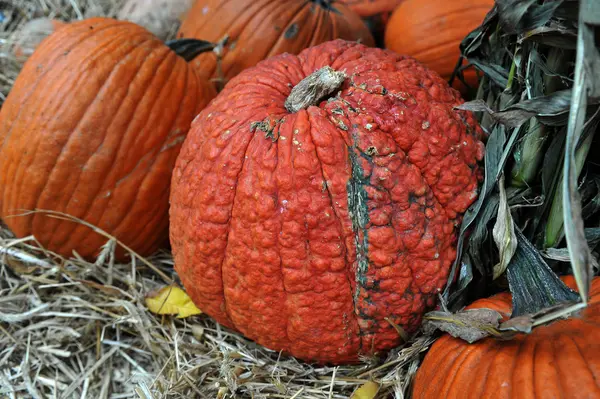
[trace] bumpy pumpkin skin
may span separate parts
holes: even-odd
[[[386,317],[409,331],[414,331],[444,285],[455,254],[455,231],[461,215],[476,197],[483,147],[479,139],[481,131],[471,114],[452,109],[463,101],[441,78],[410,58],[338,39],[303,51],[299,56],[285,54],[271,58],[237,76],[195,120],[178,159],[173,175],[170,234],[176,269],[195,304],[219,322],[274,350],[282,350],[302,359],[326,363],[346,363],[396,346],[401,339]],[[292,114],[283,105],[293,86],[324,65],[347,74],[339,96]]]
[[[385,35],[385,47],[394,51],[411,56],[415,58],[447,79],[449,79],[460,56],[460,50],[459,45],[466,35],[482,23],[486,15],[494,5],[494,0],[472,0],[458,1],[436,0],[405,0],[393,12],[387,24]],[[473,68],[464,71],[465,81],[471,86],[477,86],[478,76]]]
[[[357,15],[342,4],[333,3],[330,10],[319,1],[301,0],[197,0],[183,22],[177,34],[178,38],[195,38],[213,42],[217,42],[229,35],[229,44],[221,61],[222,77],[217,72],[216,56],[208,53],[199,56],[193,62],[201,76],[208,78],[223,78],[228,81],[245,69],[255,65],[260,61],[271,56],[283,53],[297,54],[306,48],[338,38],[353,41],[359,41],[369,46],[374,46],[374,40],[367,27]]]
[[[193,68],[149,32],[133,23],[101,18],[94,18],[66,25],[45,40],[25,64],[0,112],[0,216],[19,238],[32,234],[49,250],[68,257],[75,250],[84,257],[94,257],[107,239],[80,224],[49,217],[41,213],[16,216],[35,209],[57,211],[79,218],[110,233],[142,255],[148,255],[168,242],[168,198],[172,169],[184,138],[194,117],[216,94],[209,82],[200,79]]]
[[[592,282],[591,303],[579,316],[538,327],[530,335],[520,335],[511,340],[484,339],[473,344],[445,335],[435,342],[427,354],[416,375],[413,392],[413,399],[445,398],[450,399],[550,399],[556,398],[589,399],[600,397],[600,306],[600,278],[596,277]],[[512,311],[511,297],[509,293],[502,293],[490,298],[479,300],[470,305],[468,309],[485,308],[496,310],[508,318]],[[569,287],[576,289],[576,284],[571,275],[562,279]]]

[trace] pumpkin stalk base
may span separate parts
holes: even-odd
[[[316,105],[325,98],[341,87],[346,77],[345,72],[339,72],[328,66],[326,66],[309,75],[298,83],[292,90],[285,102],[285,107],[289,112],[294,113],[311,106]]]
[[[563,302],[576,302],[579,297],[577,293],[566,286],[550,268],[531,244],[518,229],[516,229],[519,245],[507,269],[507,276],[512,296],[512,318],[529,314],[534,314]]]
[[[166,45],[179,56],[183,58],[186,62],[190,62],[199,55],[206,52],[212,51],[219,45],[214,43],[202,40],[194,39],[183,38],[181,39],[177,39],[165,42],[165,46]]]

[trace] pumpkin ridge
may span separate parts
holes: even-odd
[[[285,35],[286,30],[282,28],[280,33],[272,38],[268,47],[269,49],[266,55],[261,58],[264,60],[274,55],[274,50],[275,52],[277,48],[277,44]],[[310,1],[306,2],[308,3],[298,4],[298,8],[293,11],[295,12],[290,12],[289,19],[285,24],[286,28],[293,21],[301,16],[303,12],[305,13],[309,12],[305,8]],[[281,12],[281,10],[274,6],[273,10],[274,13],[279,12],[278,16],[279,15],[285,15],[285,11]],[[252,34],[251,36],[247,38],[247,42],[254,42]],[[248,20],[252,20],[258,13],[258,12],[248,18]],[[275,6],[281,5],[284,10],[288,8],[283,4],[276,4]],[[268,11],[263,8],[258,11]],[[222,72],[226,75],[229,70]],[[231,63],[230,67],[234,67],[235,65]],[[271,1],[267,4],[271,5],[273,2]],[[258,32],[256,31],[252,33],[258,34]],[[314,28],[313,33],[314,35]]]
[[[470,347],[464,348],[459,346],[458,349],[460,351],[464,351],[469,352],[464,359],[464,362],[468,364],[473,362],[475,359],[479,359],[487,355],[488,351],[488,348],[485,349],[485,351],[479,351],[474,347]],[[463,370],[462,367],[459,367],[456,372],[447,392],[448,396],[448,393],[452,393],[452,388],[456,389],[456,384],[454,383],[457,379],[460,380],[464,377],[464,372],[468,372],[468,370]],[[447,363],[447,361],[444,362]]]
[[[50,240],[49,245],[58,245],[65,247],[72,241],[75,236],[74,231],[80,229],[85,228],[86,232],[84,235],[75,237],[78,239],[84,240],[92,234],[96,234],[90,229],[76,223],[72,223],[73,226],[70,230],[66,237],[67,242],[61,242],[57,244],[53,241],[56,240],[55,229],[61,225],[56,223],[51,234],[53,238]],[[94,224],[100,225],[103,217],[108,208],[109,207],[104,208],[97,219],[97,222],[88,221],[90,209],[93,208],[93,203],[97,198],[98,193],[104,190],[106,179],[110,176],[110,172],[104,175],[102,184],[98,185],[98,189],[94,195],[91,201],[83,212],[80,218]],[[124,95],[118,108],[120,108],[126,99],[129,92],[129,89],[134,82],[139,73],[139,71],[144,65],[152,54],[157,50],[159,46],[158,46],[148,51],[143,61],[141,61],[137,72],[133,74],[133,78],[131,82],[129,82],[127,91]],[[120,137],[119,143],[116,146],[120,148],[124,137],[127,137],[127,133],[138,109],[142,101],[138,101],[125,129]],[[104,145],[109,132],[112,127],[112,122],[107,128],[102,141],[94,152],[91,153],[84,167],[89,164],[90,161]],[[148,40],[137,45],[131,52],[124,56],[124,60],[136,50],[148,42]],[[156,72],[162,64],[163,60],[155,68],[149,83],[151,84],[156,76]],[[119,183],[130,175],[133,171],[133,170],[122,178],[116,181],[112,189],[118,187]],[[74,196],[70,195],[66,207],[68,208]],[[119,155],[117,151],[114,154],[113,162],[115,162]],[[110,79],[117,67],[115,67],[106,81],[110,80]],[[141,157],[137,164],[141,163],[142,159],[152,154],[148,154],[142,157]],[[85,117],[85,112],[78,123],[77,127]],[[135,201],[130,204],[130,208],[135,205]],[[118,235],[118,231],[115,227],[115,235]],[[144,237],[140,233],[137,237]],[[140,100],[143,100],[144,96],[143,94]],[[77,185],[75,185],[74,191],[76,190]],[[88,108],[92,106],[93,101]],[[68,141],[65,145],[65,148],[68,144]],[[81,176],[81,175],[78,176],[78,180]],[[104,89],[102,88],[98,92]]]
[[[153,207],[147,209],[147,213],[154,216],[145,225],[140,227],[139,233],[129,243],[129,247],[138,247],[138,252],[144,252],[148,248],[153,248],[159,243],[154,241],[148,240],[148,235],[145,229],[159,230],[162,228],[167,228],[168,220],[162,221],[167,225],[163,226],[159,223],[163,212],[158,211],[163,204],[159,201],[154,201]],[[114,236],[118,236],[121,230],[128,228],[127,223],[134,215],[130,212],[142,193],[141,187],[143,187],[147,180],[152,178],[152,170],[157,160],[153,159],[151,164],[147,166],[147,172],[138,187],[136,195],[130,202],[128,210],[122,214],[126,216],[120,219],[114,230]],[[168,199],[169,188],[166,184],[160,192],[155,192],[155,198],[161,198],[165,195]],[[87,238],[90,240],[92,235],[90,230]],[[160,240],[162,237],[156,237],[155,240]],[[157,155],[150,153],[149,156]]]
[[[88,231],[87,236],[94,231],[77,223],[74,222],[70,224],[72,227],[67,229],[68,233],[66,237],[67,242],[55,242],[59,235],[55,234],[56,230],[61,227],[61,223],[55,223],[52,228],[49,234],[50,238],[48,246],[52,247],[54,245],[64,246],[74,239],[83,239],[72,234],[79,227],[83,227]],[[77,187],[81,178],[83,171],[93,157],[104,144],[111,126],[109,124],[104,133],[101,141],[95,151],[91,152],[89,157],[81,170],[82,173],[77,174],[77,183],[73,185],[72,191],[67,194],[66,191],[61,194],[68,199],[62,209],[68,209],[74,199],[73,192],[77,191]],[[116,65],[110,72],[102,85],[97,92],[96,96],[87,106],[81,117],[72,131],[76,131],[81,127],[81,122],[85,119],[89,112],[97,102],[98,95],[106,90],[107,85],[113,77],[118,68]],[[99,191],[101,190],[104,183],[98,185],[98,189],[93,197],[89,196],[90,201],[80,215],[71,215],[87,221],[89,211]],[[69,143],[72,142],[72,138],[77,135],[71,134],[67,140],[56,158],[55,163],[51,170],[54,171],[63,156],[65,149],[69,147]],[[123,60],[128,57],[144,44],[154,40],[151,39],[141,42],[139,46],[135,46],[127,53],[123,55]],[[49,172],[46,183],[40,192],[43,193],[52,179],[53,172]],[[143,65],[155,49],[148,51],[141,65]],[[29,228],[31,230],[35,223],[37,214],[32,217]],[[118,108],[120,108],[127,97],[127,92],[125,92]],[[35,210],[40,204],[41,194],[36,203]],[[98,220],[101,220],[102,216],[106,210],[105,208]],[[110,175],[104,174],[103,181]],[[136,73],[129,85],[135,80]],[[134,113],[129,120],[133,120]],[[124,137],[121,134],[121,139]]]
[[[242,161],[241,166],[236,176],[235,183],[235,187],[227,224],[227,232],[225,238],[227,245],[225,246],[223,258],[219,268],[221,277],[223,304],[222,308],[225,316],[233,328],[240,331],[239,327],[235,323],[228,308],[227,292],[225,284],[224,264],[229,252],[230,244],[234,240],[230,240],[231,228],[231,221],[234,209],[236,209],[236,204],[238,199],[239,181],[240,175],[244,172],[245,161]],[[242,160],[247,159],[247,154],[253,140],[257,138],[260,135],[254,134],[248,141],[243,153]]]
[[[425,377],[429,384],[422,390],[417,397],[417,392],[413,393],[414,399],[421,399],[423,398],[428,399],[429,397],[425,395],[429,393],[428,388],[433,387],[439,387],[437,380],[443,378],[443,372],[452,366],[447,360],[449,356],[453,356],[453,360],[457,356],[461,354],[464,349],[459,347],[457,348],[452,338],[448,336],[442,336],[437,339],[447,343],[447,345],[435,347],[431,346],[429,351],[435,350],[440,359],[439,363],[437,363],[435,369],[427,370],[429,372]]]
[[[11,162],[12,165],[15,165],[12,172],[7,175],[12,176],[17,180],[23,180],[22,174],[25,173],[24,170],[19,176],[19,171],[23,171],[23,164],[25,161],[28,166],[28,162],[32,162],[36,154],[41,141],[38,141],[34,150],[32,151],[27,159],[20,162]],[[11,204],[17,202],[21,203],[19,200],[21,193],[21,189],[25,185],[18,185],[16,190],[13,191],[11,198],[8,199],[4,198],[4,203],[8,203]],[[10,129],[5,137],[4,143],[8,143],[8,138],[12,131],[12,127],[14,127],[14,122],[17,121],[21,111],[25,107],[22,105],[19,108],[19,112],[14,119]],[[43,110],[40,106],[39,112],[35,114],[34,118],[29,121],[27,126],[33,122],[38,120],[41,116]],[[55,107],[55,108],[63,106],[68,96],[63,96],[58,102]],[[27,97],[28,101],[32,95],[40,89],[36,84],[32,86],[33,88],[30,96]],[[35,213],[33,216],[28,216],[30,226],[31,224],[31,220],[35,217]],[[47,68],[45,72],[52,70],[51,68]],[[50,125],[47,130],[49,130],[54,125]],[[39,195],[34,196],[39,200]],[[75,82],[72,86],[78,86]],[[92,59],[92,55],[91,55],[87,58]],[[39,192],[43,192],[43,189],[39,191]],[[109,42],[113,44],[113,41]],[[25,103],[21,101],[21,104]],[[80,76],[80,81],[82,78]],[[38,59],[36,58],[34,61]],[[32,64],[31,62],[28,64]],[[32,208],[35,209],[36,207]]]
[[[37,76],[35,81],[28,84],[32,87],[23,97],[22,102],[26,102],[30,97],[35,90],[34,88],[37,84],[49,71],[53,69],[54,65],[60,60],[60,56],[56,56],[48,66],[44,70],[44,71]],[[19,119],[19,117],[22,107],[20,107],[19,111],[11,122],[10,126],[7,131],[3,138],[2,143],[0,146],[0,151],[2,151],[10,136],[15,121]],[[87,37],[77,42],[74,42],[71,47],[70,47],[65,50],[70,52],[72,48],[84,41]],[[107,26],[103,26],[99,31],[109,29],[112,25]],[[22,67],[25,71],[26,66]],[[33,53],[31,57],[33,59]],[[33,60],[37,60],[37,56],[36,58]],[[27,73],[28,71],[24,72]]]
[[[588,370],[590,375],[592,379],[595,383],[596,392],[599,397],[600,397],[600,390],[598,384],[598,380],[595,374],[591,368],[587,360],[578,344],[576,340],[573,336],[567,336],[573,343],[576,350],[579,355],[581,360],[585,365],[586,369]],[[578,370],[582,370],[579,368],[578,366]]]
[[[343,244],[346,262],[346,270],[345,275],[349,285],[349,294],[352,301],[352,309],[353,307],[352,318],[356,326],[359,340],[359,352],[363,347],[363,337],[364,335],[360,323],[358,322],[357,309],[358,304],[355,295],[352,291],[353,284],[352,273],[350,269],[351,263],[348,258],[348,257],[352,249],[347,247],[346,240],[342,238],[341,242]],[[340,234],[342,237],[344,232],[342,218],[337,208],[329,185],[325,184],[325,190],[328,195],[331,207],[338,224]],[[315,152],[319,165],[321,176],[326,183],[327,180],[323,166],[323,162],[316,149],[317,146],[313,136],[313,129],[310,129],[310,136],[315,146]],[[312,122],[313,116],[307,112],[311,126],[315,126]]]
[[[536,369],[536,363],[538,347],[540,342],[536,340],[533,344],[533,347],[531,355],[532,359],[532,368],[531,372],[532,386],[532,392],[534,399],[536,396],[536,374],[537,376]]]
[[[262,12],[268,13],[271,12],[275,13],[278,9],[276,8],[277,4],[273,4],[273,1],[270,0],[265,2],[264,7],[257,7],[257,10],[246,18],[244,23],[239,23],[241,16],[237,16],[232,22],[231,26],[238,26],[241,34],[244,30],[244,26],[246,25],[255,18]],[[230,69],[236,66],[234,63],[224,63],[222,73],[226,76]],[[298,4],[297,8],[292,14],[292,19],[301,11],[305,4]],[[279,34],[272,42],[272,44],[269,49],[269,54],[281,36]],[[210,75],[214,74],[217,68],[216,62],[211,69],[206,71],[211,73]],[[201,66],[200,57],[199,57],[195,64],[204,69],[208,69]],[[252,35],[245,39],[249,42],[253,42]],[[223,35],[229,30],[229,27],[225,26],[225,31]],[[238,49],[231,49],[228,51],[234,52]],[[229,55],[226,53],[223,58],[224,59]],[[197,31],[201,29],[200,27],[194,29]],[[275,6],[272,10],[269,6]],[[254,31],[253,34],[257,34],[259,32]],[[232,40],[238,41],[237,37]],[[265,57],[261,58],[265,60]]]
[[[299,6],[297,10],[291,14],[289,20],[285,24],[285,28],[282,28],[281,32],[283,32],[278,36],[277,36],[264,59],[267,59],[275,55],[278,51],[278,43],[283,40],[286,40],[285,35],[288,30],[295,22],[298,18],[299,20],[302,15],[302,11],[305,14],[309,11],[304,8],[308,5],[306,3]],[[311,39],[308,43],[312,43],[312,36]],[[313,30],[313,36],[314,34],[314,28]]]
[[[327,13],[327,11],[323,9],[322,5],[315,2],[311,3],[310,7],[317,8],[317,18],[314,22],[312,26],[310,38],[307,42],[309,47],[313,47],[315,43],[315,38],[319,36],[317,34],[323,27],[323,22],[325,18],[324,13]]]
[[[470,355],[477,355],[477,351],[469,350],[473,348],[461,348],[461,352],[455,355],[455,361],[450,364],[449,372],[453,372],[453,375],[449,378],[444,378],[445,382],[442,388],[443,395],[440,396],[440,398],[444,398],[448,396],[454,386],[454,383],[460,374],[461,366],[470,360]]]
[[[190,73],[195,73],[194,69],[189,68],[186,61],[185,76],[185,82],[182,88],[181,95],[178,103],[183,105],[185,96],[191,92],[196,98],[198,91],[202,89],[197,85],[195,90],[189,90],[189,83],[195,80],[190,80]],[[160,155],[164,150],[164,146],[171,140],[170,133],[165,136],[161,146],[155,146],[159,149],[155,156],[154,162],[147,168],[148,172],[139,186],[142,187],[151,174],[152,168]],[[137,245],[139,240],[142,248],[145,242],[147,246],[152,247],[157,245],[143,238],[148,234],[138,234],[132,241],[132,245]],[[130,215],[130,211],[141,192],[138,190],[136,198],[129,208],[124,214],[126,215],[116,227],[114,232],[119,232],[119,230],[125,223]],[[157,197],[161,199],[164,195],[168,200],[170,189],[170,184],[163,186],[164,192],[157,193]],[[171,126],[175,125],[181,115],[182,110],[188,107],[180,106],[174,116]],[[155,218],[159,218],[162,212],[155,212],[156,208],[162,206],[161,202],[155,201],[154,207],[148,211],[155,214]],[[157,225],[155,220],[153,219],[142,228],[142,232],[147,228],[152,228],[152,226],[163,227]],[[181,139],[178,145],[181,145],[186,136],[182,133],[176,140]],[[163,87],[170,87],[168,80],[172,80],[172,73]],[[168,218],[164,221],[165,225],[164,228],[168,230]],[[191,103],[198,103],[195,98]],[[161,98],[159,93],[158,98]],[[128,129],[130,124],[129,122]]]
[[[58,164],[64,154],[65,150],[73,140],[76,135],[70,134],[62,146],[55,158],[52,166],[49,170],[46,180],[38,191],[36,198],[35,205],[31,210],[39,209],[41,201],[43,197],[42,193],[44,193],[50,182]],[[96,104],[98,96],[97,95],[89,101],[82,113],[80,118],[74,125],[71,131],[76,131],[80,126],[81,122],[88,114],[91,108]],[[38,213],[34,213],[31,218],[29,218],[27,230],[31,231],[36,222],[41,216],[46,216]],[[63,108],[58,112],[68,112],[68,109],[63,106],[70,96],[63,96],[54,108]],[[109,72],[107,72],[106,77],[100,86],[98,92],[103,90],[113,75],[113,69]],[[48,223],[53,225],[49,233],[52,237],[51,242],[57,237],[53,236],[56,226],[61,225],[57,218],[54,223]],[[42,140],[39,140],[31,156],[31,160],[35,159],[37,153],[41,144],[42,146]],[[106,46],[112,45],[120,40],[116,39],[107,43]],[[20,191],[18,188],[15,192],[16,199],[19,200]],[[47,130],[53,130],[55,125],[50,125]],[[86,77],[82,73],[78,82]],[[60,193],[64,197],[66,193],[66,189]],[[90,58],[90,60],[98,60],[98,58]],[[129,55],[135,48],[126,54]],[[16,176],[19,170],[15,171]],[[86,61],[84,60],[82,64]]]
[[[519,363],[518,362],[519,356],[523,351],[523,349],[527,347],[527,341],[523,340],[515,340],[515,343],[517,346],[515,353],[512,356],[512,364],[508,369],[511,375],[511,381],[514,381],[516,372],[517,372]],[[514,385],[511,384],[511,389],[514,389]],[[536,343],[534,341],[534,346]],[[535,353],[534,351],[532,357]],[[535,345],[534,347],[533,349],[535,349]]]
[[[481,385],[480,390],[475,397],[480,398],[485,398],[486,388],[486,384],[489,378],[493,363],[496,358],[500,353],[501,348],[497,345],[493,345],[492,348],[496,352],[488,359],[486,358],[487,362],[482,365],[485,367],[480,367],[481,369],[485,368],[485,376],[483,376]]]
[[[550,344],[552,348],[552,356],[553,362],[552,360],[551,366],[555,373],[556,377],[556,383],[558,387],[558,392],[560,392],[561,398],[564,391],[564,386],[561,377],[560,369],[558,367],[557,356],[560,352],[560,345],[558,345],[557,340],[553,339],[555,340],[550,340]]]

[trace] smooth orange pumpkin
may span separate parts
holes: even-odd
[[[71,255],[74,250],[84,257],[94,257],[107,239],[82,224],[50,217],[46,213],[22,214],[38,209],[65,213],[83,220],[106,231],[142,255],[149,255],[168,239],[168,198],[172,168],[192,120],[216,93],[211,84],[198,76],[194,68],[148,31],[132,23],[105,18],[94,18],[65,25],[45,40],[25,64],[0,112],[0,216],[18,237],[34,235],[45,248],[65,256]]]
[[[440,74],[443,78],[449,79],[460,57],[459,45],[465,36],[482,23],[484,18],[494,5],[494,0],[471,0],[459,1],[437,0],[405,0],[393,13],[387,25],[385,36],[385,47],[401,54],[412,56]],[[478,81],[476,70],[472,67],[463,72],[466,82],[471,86],[476,86]]]
[[[403,0],[338,0],[339,3],[342,3],[362,17],[370,17],[381,14],[387,14],[393,11]]]
[[[413,392],[413,399],[443,398],[448,399],[505,399],[600,398],[600,277],[595,277],[592,283],[590,305],[577,316],[535,328],[531,334],[517,336],[509,341],[486,338],[473,344],[445,335],[434,343],[417,372]],[[467,309],[486,308],[496,310],[508,318],[512,310],[510,293],[502,293],[490,298],[476,301]],[[574,289],[576,285],[572,275],[562,279],[570,287]]]
[[[183,22],[177,37],[194,38],[216,42],[220,41],[225,35],[229,35],[229,42],[222,61],[222,77],[217,72],[216,58],[211,54],[200,55],[193,62],[201,76],[211,78],[223,77],[227,81],[244,70],[273,55],[284,53],[297,54],[304,49],[337,38],[361,42],[369,46],[375,45],[373,37],[360,17],[342,4],[319,0],[197,0]]]

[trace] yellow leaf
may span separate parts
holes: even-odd
[[[203,313],[196,307],[184,290],[174,285],[163,287],[163,288],[157,291],[149,293],[146,297],[145,302],[149,310],[153,313],[163,315],[167,314],[172,315],[177,315],[177,318],[183,318]]]
[[[376,396],[380,388],[379,384],[372,381],[368,381],[361,386],[352,394],[351,399],[374,399]]]

